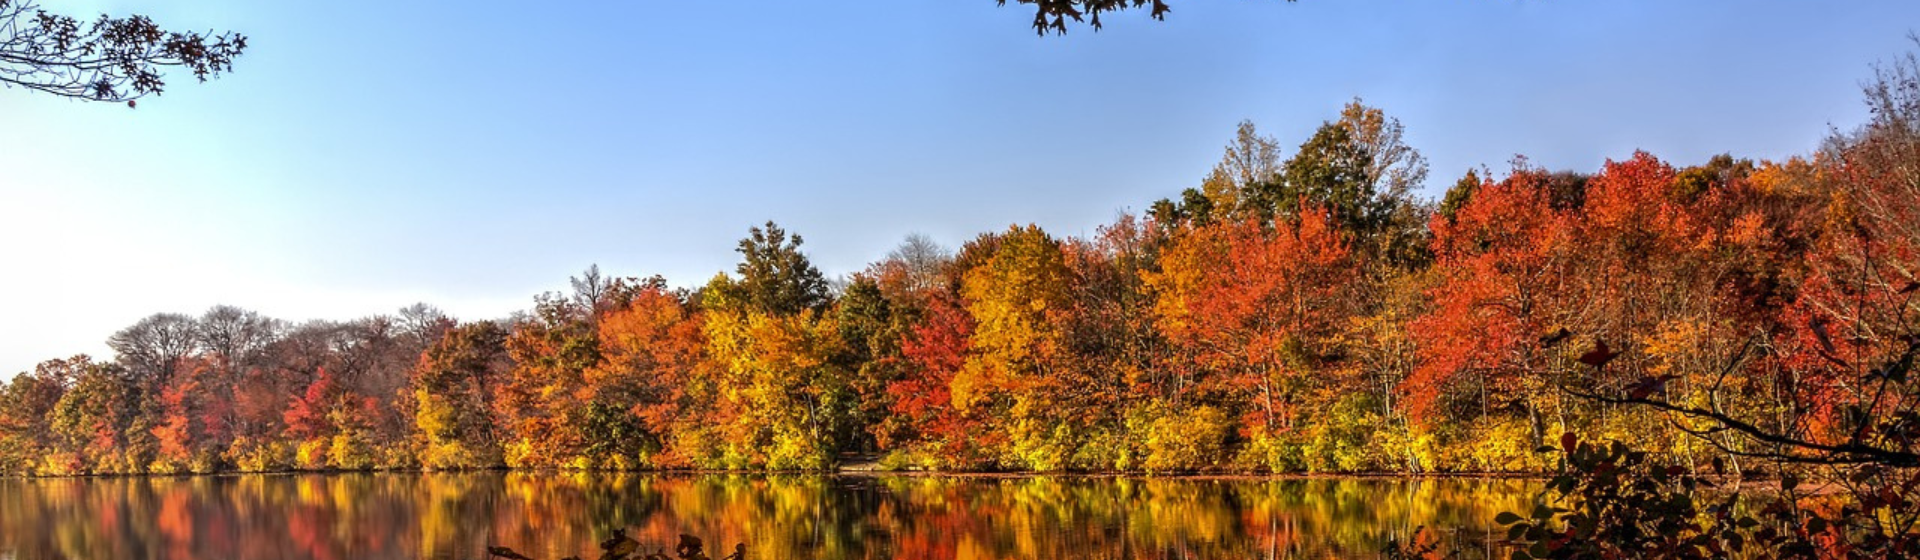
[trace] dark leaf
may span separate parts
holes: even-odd
[[[1562,327],[1554,332],[1540,338],[1540,344],[1544,347],[1550,348],[1558,344],[1573,334],[1569,329]]]
[[[486,550],[491,556],[501,558],[506,558],[510,560],[533,560],[532,558],[525,556],[510,548],[501,546],[489,546]]]
[[[1830,355],[1836,353],[1836,348],[1832,341],[1828,328],[1826,320],[1819,318],[1809,320],[1809,328],[1814,335],[1821,348],[1825,353]]]
[[[1602,367],[1619,355],[1619,353],[1614,351],[1602,340],[1596,340],[1593,348],[1579,357],[1578,361],[1597,368]]]

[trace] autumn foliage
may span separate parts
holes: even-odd
[[[700,469],[827,470],[857,457],[886,468],[1065,471],[1529,471],[1549,468],[1532,450],[1569,430],[1696,462],[1722,457],[1737,471],[1742,442],[1717,448],[1685,433],[1696,427],[1650,410],[1570,397],[1571,392],[1640,395],[1718,407],[1757,425],[1814,438],[1843,438],[1869,401],[1849,366],[1895,351],[1920,289],[1920,198],[1913,190],[1913,128],[1894,110],[1811,157],[1755,162],[1723,155],[1690,167],[1635,151],[1588,174],[1540,169],[1519,158],[1506,173],[1470,172],[1436,204],[1410,194],[1427,173],[1419,154],[1400,142],[1400,124],[1356,100],[1283,161],[1281,145],[1245,124],[1202,185],[1078,239],[1022,224],[976,237],[953,254],[918,236],[867,269],[832,282],[807,260],[800,238],[768,222],[740,241],[741,265],[696,288],[671,288],[660,278],[606,278],[595,268],[510,319],[458,322],[424,305],[358,321],[290,323],[223,306],[198,317],[157,314],[111,337],[114,360],[54,359],[0,387],[0,471],[51,474],[409,468]]]

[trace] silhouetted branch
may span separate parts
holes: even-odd
[[[163,30],[146,16],[115,18],[104,15],[87,24],[73,17],[46,13],[31,0],[0,0],[0,84],[71,98],[110,102],[127,101],[131,107],[134,98],[161,94],[166,86],[161,70],[170,67],[187,68],[200,82],[231,70],[232,60],[242,54],[248,44],[246,36],[231,32],[175,32]]]
[[[1065,34],[1069,18],[1076,23],[1088,23],[1096,31],[1102,28],[1101,14],[1105,12],[1116,12],[1129,9],[1150,8],[1150,17],[1161,21],[1171,9],[1164,0],[1014,0],[1020,4],[1033,4],[1036,9],[1033,27],[1041,36],[1050,33]],[[1003,7],[1009,0],[996,0]]]

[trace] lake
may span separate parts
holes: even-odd
[[[487,545],[505,545],[540,560],[600,556],[595,543],[622,527],[648,550],[672,547],[682,532],[708,540],[707,553],[718,559],[743,542],[751,559],[1354,558],[1377,557],[1381,544],[1421,526],[1443,527],[1458,542],[1481,542],[1498,511],[1528,508],[1538,482],[1454,479],[1159,479],[1092,477],[993,477],[619,474],[485,472],[452,474],[306,474],[131,478],[0,479],[0,558],[336,559],[485,558]]]

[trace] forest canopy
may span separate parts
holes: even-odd
[[[0,386],[0,471],[17,475],[507,467],[587,469],[829,469],[850,455],[876,456],[886,469],[1195,472],[1513,472],[1548,468],[1534,450],[1567,431],[1689,460],[1725,459],[1736,471],[1764,442],[1697,437],[1700,427],[1656,409],[1572,396],[1605,393],[1711,406],[1744,423],[1814,442],[1845,441],[1877,402],[1859,389],[1860,365],[1898,356],[1920,289],[1920,192],[1914,191],[1920,72],[1911,56],[1885,67],[1865,92],[1872,120],[1828,139],[1821,151],[1774,162],[1727,155],[1681,164],[1639,151],[1584,172],[1541,169],[1521,159],[1504,172],[1468,171],[1436,202],[1415,195],[1430,171],[1396,119],[1356,98],[1305,138],[1281,141],[1244,122],[1229,138],[1218,164],[1191,187],[1079,238],[1015,224],[948,249],[917,235],[866,268],[831,281],[807,259],[803,237],[771,222],[749,229],[738,245],[739,266],[701,286],[673,287],[660,277],[606,277],[596,266],[508,319],[460,321],[424,304],[354,321],[291,322],[232,307],[152,315],[108,337],[114,356],[54,358]]]

